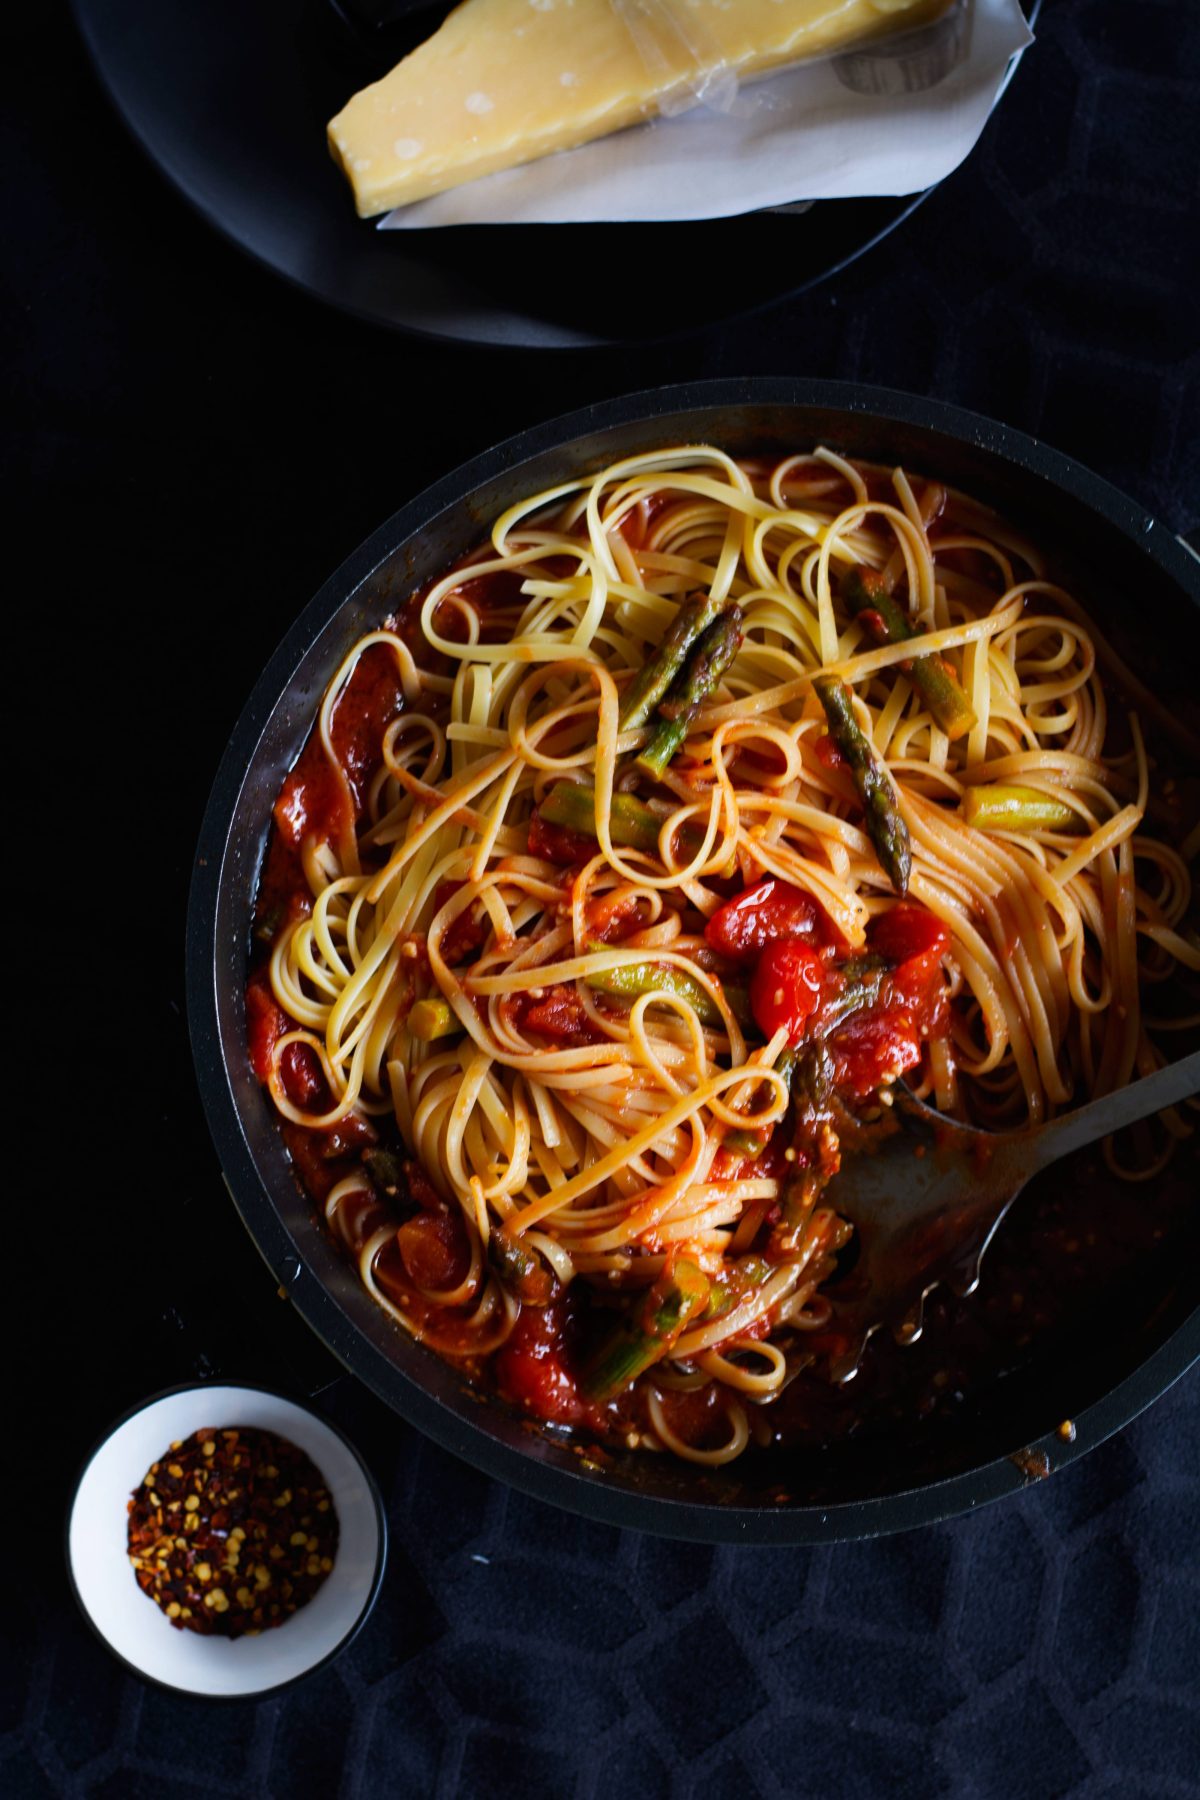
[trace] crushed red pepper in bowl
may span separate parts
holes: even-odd
[[[129,1502],[128,1551],[138,1585],[177,1628],[235,1638],[279,1626],[312,1599],[334,1566],[340,1531],[335,1507],[319,1469],[301,1449],[275,1433],[252,1427],[205,1428],[171,1445],[151,1467]]]

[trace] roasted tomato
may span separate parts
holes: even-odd
[[[824,916],[814,900],[802,890],[780,879],[772,877],[756,883],[722,906],[709,920],[705,928],[705,938],[710,947],[727,957],[744,961],[754,960],[771,944],[786,940],[819,939]]]
[[[514,1005],[514,1013],[521,1029],[532,1031],[567,1045],[579,1046],[605,1041],[588,1016],[581,999],[574,985],[558,984],[544,991],[540,1000],[525,994],[519,995]]]
[[[763,952],[755,969],[750,988],[751,1009],[756,1023],[768,1040],[782,1027],[786,1029],[789,1045],[802,1041],[809,1018],[819,1004],[825,979],[825,963],[816,952],[803,943],[785,940],[770,944]]]
[[[482,947],[491,928],[491,922],[482,906],[477,901],[463,910],[451,923],[443,935],[440,947],[442,955],[447,965],[453,967],[475,956]],[[435,908],[440,910],[465,884],[458,881],[446,881],[439,884],[435,896]]]
[[[573,1315],[565,1300],[542,1307],[523,1307],[509,1339],[495,1355],[493,1366],[500,1394],[539,1419],[563,1425],[578,1425],[592,1420],[596,1412],[580,1392],[575,1374]]]
[[[453,1289],[463,1282],[469,1272],[471,1253],[467,1233],[460,1216],[449,1212],[420,1212],[399,1227],[396,1236],[397,1245],[409,1278],[421,1289],[437,1291]]]
[[[924,1041],[945,1034],[949,1005],[942,967],[943,949],[936,944],[921,954],[909,957],[884,978],[876,1005],[832,1034],[830,1045],[838,1090],[860,1099],[920,1063]]]
[[[925,908],[909,902],[900,902],[874,917],[870,923],[867,935],[870,948],[896,966],[933,952],[942,955],[949,949],[949,934],[939,920]]]
[[[332,1106],[332,1098],[318,1057],[308,1044],[292,1043],[284,1049],[279,1060],[279,1070],[283,1088],[292,1104],[301,1110],[319,1114]]]
[[[255,1075],[264,1084],[268,1081],[274,1049],[278,1039],[294,1028],[294,1022],[281,1010],[274,998],[266,971],[262,969],[252,977],[247,987],[246,1004],[250,1059]]]

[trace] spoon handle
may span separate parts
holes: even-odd
[[[1200,1092],[1200,1050],[1116,1091],[1109,1093],[1035,1130],[1030,1147],[1033,1165],[1039,1168]]]

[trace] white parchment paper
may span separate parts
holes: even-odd
[[[681,220],[722,217],[809,200],[917,193],[955,170],[975,145],[1016,56],[1033,40],[1017,0],[960,0],[946,17],[925,29],[797,67],[741,88],[726,112],[704,104],[513,170],[491,175],[393,212],[380,221],[380,229],[417,229],[466,224]]]

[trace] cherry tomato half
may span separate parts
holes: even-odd
[[[786,1029],[789,1044],[794,1045],[802,1040],[807,1022],[820,1000],[826,967],[815,951],[802,943],[784,940],[769,944],[761,955],[751,981],[750,1000],[753,1017],[768,1040],[782,1027]]]
[[[754,959],[771,944],[779,941],[812,938],[817,935],[821,914],[816,902],[803,890],[773,876],[754,884],[721,907],[709,920],[705,928],[705,939],[711,948],[731,958],[746,960]]]
[[[901,901],[874,917],[869,924],[867,935],[870,948],[891,963],[897,965],[934,951],[941,955],[950,948],[949,935],[942,923],[923,906]]]

